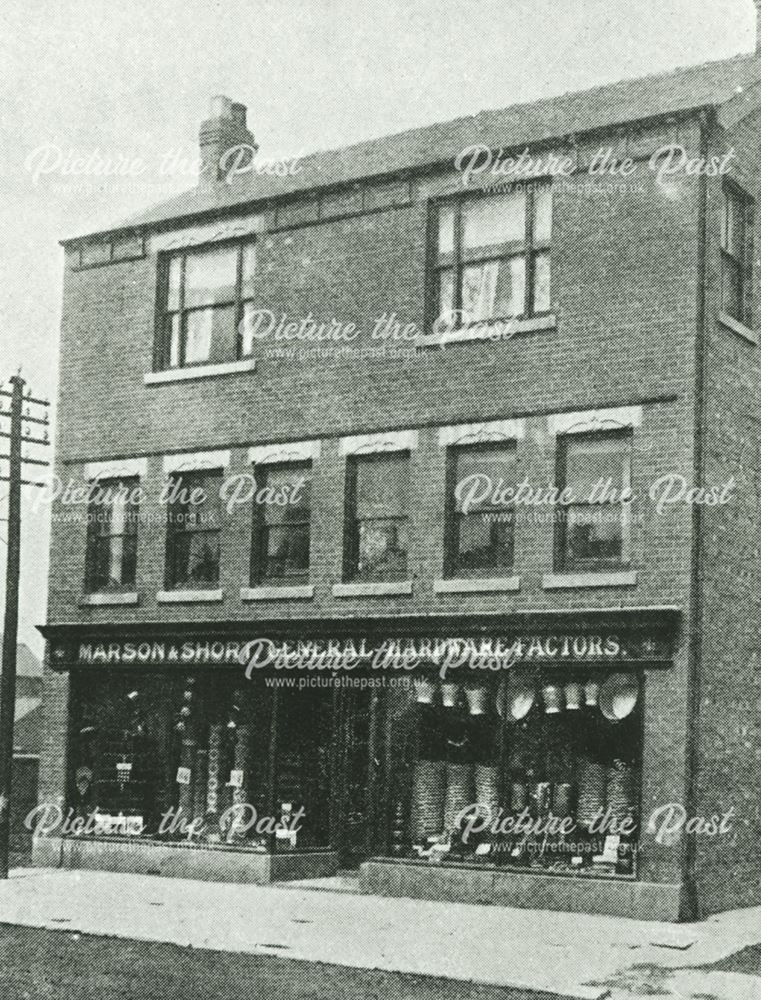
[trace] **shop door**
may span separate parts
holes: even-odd
[[[338,850],[340,867],[347,869],[356,868],[373,853],[376,819],[375,799],[379,765],[376,750],[376,741],[378,709],[378,696],[371,691],[357,687],[345,687],[338,692],[336,711],[337,761],[337,788],[334,842]]]

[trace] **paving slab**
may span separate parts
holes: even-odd
[[[41,869],[16,870],[8,881],[0,884],[0,922],[170,943],[214,950],[267,954],[354,967],[440,976],[472,982],[546,991],[591,1000],[654,996],[727,1000],[761,1000],[761,977],[701,969],[761,940],[761,908],[737,911],[694,924],[662,924],[611,917],[375,897],[322,888],[235,885],[102,872]]]

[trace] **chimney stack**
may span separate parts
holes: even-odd
[[[201,167],[199,179],[199,186],[211,186],[227,180],[229,174],[247,173],[258,148],[252,133],[248,130],[246,122],[247,110],[243,104],[233,102],[229,97],[219,95],[211,98],[210,117],[201,124],[199,136]]]
[[[754,0],[756,9],[756,55],[761,56],[761,0]]]

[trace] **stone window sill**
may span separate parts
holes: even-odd
[[[157,594],[157,602],[161,604],[180,603],[217,603],[223,601],[224,593],[222,589],[209,589],[207,590],[181,590],[159,591]]]
[[[255,370],[256,362],[253,358],[238,361],[219,364],[199,365],[182,368],[147,373],[143,376],[145,385],[163,384],[215,376],[220,376],[247,372]]]
[[[310,599],[314,598],[314,585],[274,585],[271,586],[245,587],[240,589],[240,597],[242,601],[291,600]]]
[[[462,578],[440,579],[434,580],[434,593],[439,594],[491,593],[516,592],[520,590],[520,576],[515,576],[497,578]]]
[[[635,586],[637,582],[637,571],[608,571],[556,573],[543,575],[542,586],[544,590],[555,589],[596,588]]]
[[[334,584],[332,588],[332,596],[342,598],[384,596],[410,596],[412,592],[412,581],[386,581],[382,582],[363,582]]]
[[[80,606],[136,606],[139,602],[139,598],[137,592],[94,592],[81,595],[79,602]]]
[[[506,341],[517,335],[554,329],[557,327],[557,317],[554,313],[522,319],[480,322],[448,332],[429,334],[418,338],[417,343],[418,348],[443,347],[449,344],[476,341],[490,341],[495,342]]]
[[[726,328],[755,345],[759,346],[759,336],[755,331],[744,324],[740,321],[721,311],[719,317],[719,322]]]

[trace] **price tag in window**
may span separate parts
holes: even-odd
[[[191,770],[187,767],[178,767],[176,778],[176,782],[181,785],[190,785],[191,781]]]
[[[618,850],[620,843],[620,835],[607,835],[605,838],[603,854],[602,855],[602,861],[606,863],[611,863],[615,864],[618,859]]]
[[[242,788],[243,784],[243,770],[231,770],[229,780],[227,784],[228,787],[237,788]]]
[[[143,816],[132,816],[126,817],[125,828],[125,834],[133,836],[138,836],[142,834],[144,827]]]

